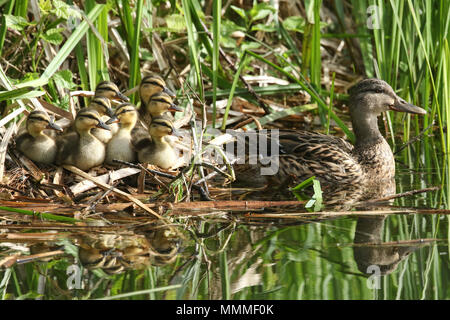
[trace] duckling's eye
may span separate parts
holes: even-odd
[[[157,86],[163,88],[163,87],[160,83],[152,81],[153,82],[148,82],[151,84],[155,86]]]

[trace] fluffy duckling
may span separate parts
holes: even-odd
[[[106,148],[106,155],[105,162],[112,165],[114,159],[130,162],[134,162],[136,159],[136,154],[131,141],[132,137],[131,134],[132,130],[136,124],[138,117],[138,113],[132,104],[128,103],[122,103],[116,110],[115,117],[110,119],[107,123],[108,125],[114,121],[120,121],[120,127],[118,131],[109,142]]]
[[[139,162],[156,165],[164,169],[168,169],[174,166],[178,159],[176,152],[170,142],[165,139],[168,135],[174,134],[175,130],[173,124],[170,120],[164,117],[155,117],[149,127],[149,133],[151,137],[151,141],[150,141],[138,151],[138,158]]]
[[[116,84],[112,82],[108,81],[103,81],[98,84],[95,90],[95,96],[98,97],[105,97],[111,100],[113,99],[117,99],[128,102],[129,98],[122,94]]]
[[[170,97],[175,98],[176,96],[171,90],[166,87],[166,83],[161,77],[154,75],[145,76],[141,81],[139,88],[139,93],[141,101],[141,108],[149,101],[150,97],[159,92],[164,92],[170,96]]]
[[[75,131],[62,136],[57,140],[58,148],[58,152],[56,160],[57,164],[66,164],[73,165],[82,170],[88,170],[93,167],[101,165],[104,161],[105,157],[105,145],[97,138],[91,132],[93,128],[102,128],[106,130],[110,129],[101,119],[100,114],[96,111],[92,109],[82,109],[77,115],[74,123]]]
[[[87,108],[89,109],[97,111],[101,117],[101,120],[104,122],[108,121],[110,118],[114,117],[114,111],[111,107],[111,103],[109,99],[105,97],[99,96],[95,96]],[[118,131],[118,126],[115,122],[110,126],[110,130],[106,130],[101,128],[94,128],[91,132],[95,137],[105,144],[109,142],[114,134]]]
[[[144,121],[145,124],[150,124],[152,117],[159,117],[165,115],[170,118],[171,116],[170,111],[181,112],[184,110],[172,102],[173,101],[169,94],[164,92],[160,92],[155,94],[151,96],[144,108],[139,108],[140,114],[140,119]]]
[[[141,122],[142,122],[148,127],[154,117],[159,117],[164,116],[170,119],[171,115],[170,115],[169,111],[182,111],[184,110],[174,104],[172,98],[168,94],[164,92],[160,92],[153,95],[145,106],[143,109],[142,106],[139,110],[139,117],[140,121],[137,122],[135,127],[132,131],[132,140],[134,145],[136,149],[140,149],[141,143],[148,143],[146,142],[141,142],[144,140],[149,140],[150,138],[148,131]]]
[[[26,130],[20,134],[18,136],[16,140],[17,149],[30,159],[37,162],[45,164],[50,164],[54,162],[57,152],[57,146],[55,141],[44,132],[45,129],[50,129],[60,131],[63,129],[54,123],[45,112],[37,110],[30,112],[26,122]]]

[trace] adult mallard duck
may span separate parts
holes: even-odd
[[[272,157],[272,161],[278,160],[278,171],[272,171],[272,175],[258,176],[255,167],[247,164],[236,166],[236,176],[239,182],[249,178],[255,181],[258,177],[265,181],[280,183],[293,180],[298,183],[314,175],[321,182],[327,184],[351,184],[376,182],[382,179],[386,181],[393,179],[395,175],[395,166],[394,157],[389,145],[379,131],[377,117],[383,112],[390,110],[415,114],[426,114],[425,110],[408,103],[396,94],[392,88],[383,80],[373,79],[365,79],[350,89],[350,95],[349,106],[353,129],[356,139],[355,145],[337,137],[316,133],[300,131],[280,130],[278,137],[268,135],[267,150],[270,150],[271,141],[279,145],[279,156]]]
[[[26,121],[26,130],[17,136],[16,141],[17,149],[32,160],[40,163],[49,164],[53,163],[55,159],[57,151],[56,142],[43,131],[46,129],[50,129],[60,131],[63,129],[54,123],[44,111],[35,110],[30,113]]]
[[[82,170],[88,170],[93,167],[101,165],[104,161],[105,157],[105,145],[90,132],[94,128],[102,128],[109,131],[109,127],[102,121],[98,112],[92,109],[82,109],[77,114],[74,125],[75,129],[75,132],[71,132],[57,138],[58,152],[56,160],[57,164],[66,164],[73,165]]]
[[[131,132],[137,122],[138,116],[137,112],[133,105],[129,103],[123,103],[116,109],[115,116],[105,123],[109,125],[114,121],[120,122],[118,131],[112,138],[107,145],[105,162],[108,164],[114,164],[113,159],[130,162],[134,162],[136,159],[136,153],[133,147],[131,139]]]
[[[164,169],[168,169],[172,167],[177,163],[178,159],[176,152],[170,141],[166,140],[166,137],[174,133],[175,129],[172,122],[168,119],[164,117],[157,117],[152,120],[148,130],[152,140],[148,140],[146,144],[142,144],[138,152],[138,158],[139,162],[156,165]]]

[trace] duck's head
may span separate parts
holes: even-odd
[[[426,114],[425,110],[409,103],[397,95],[389,84],[382,80],[376,79],[365,79],[350,89],[350,110],[352,114],[352,118],[361,114],[368,114],[377,116],[386,111],[390,110],[410,113],[415,114]]]
[[[83,110],[79,111],[76,117],[75,122],[75,127],[78,132],[86,132],[95,127],[100,128],[107,130],[111,130],[110,127],[105,124],[101,119],[101,118],[100,114],[96,111],[92,109],[81,109]]]
[[[156,117],[154,118],[153,118],[151,123],[149,127],[149,133],[152,138],[159,138],[176,133],[176,129],[174,127],[173,122],[168,119],[164,117]]]
[[[157,93],[150,97],[150,99],[146,105],[146,111],[153,116],[158,116],[168,111],[183,111],[183,109],[174,104],[172,99],[168,94],[164,92],[159,92],[161,93]]]
[[[139,89],[139,93],[142,103],[149,101],[149,98],[155,94],[160,92],[164,92],[172,98],[175,98],[176,96],[171,90],[167,88],[165,81],[161,77],[154,75],[150,75],[143,78],[140,84]]]
[[[95,96],[89,105],[89,108],[96,110],[101,116],[106,115],[110,116],[111,118],[114,114],[114,110],[112,109],[110,99],[100,96]]]
[[[116,84],[110,81],[103,81],[98,84],[95,90],[95,96],[105,97],[109,99],[118,99],[124,101],[129,101],[129,98],[122,94]]]
[[[27,118],[26,127],[27,127],[27,131],[31,134],[36,133],[40,133],[44,130],[47,129],[51,129],[59,131],[63,131],[63,129],[54,123],[53,119],[50,118],[47,113],[43,111],[35,110],[31,112]]]
[[[107,121],[106,124],[109,124],[119,122],[123,125],[129,125],[133,126],[137,123],[138,116],[137,112],[133,104],[129,103],[124,103],[120,105],[119,105],[116,110],[114,116]]]

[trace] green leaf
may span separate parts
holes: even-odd
[[[66,88],[70,90],[77,88],[77,83],[76,85],[73,81],[74,76],[70,70],[63,70],[55,73],[52,78],[55,83],[55,84],[59,85],[64,88]]]
[[[311,185],[313,182],[315,178],[315,176],[313,176],[305,180],[296,186],[290,189],[292,191],[298,191],[303,189]]]
[[[276,12],[275,8],[266,3],[260,3],[256,5],[249,11],[250,18],[251,16],[251,21],[254,21],[266,18],[269,15]]]
[[[41,35],[41,38],[48,42],[52,44],[57,45],[61,44],[63,40],[63,37],[61,33],[64,29],[65,28],[51,28],[53,29],[49,29],[46,33]]]
[[[35,24],[29,22],[24,18],[20,16],[16,16],[8,14],[5,14],[4,16],[5,18],[6,26],[13,29],[20,31],[23,31],[25,27]]]
[[[185,30],[186,28],[186,26],[185,21],[183,16],[179,14],[173,14],[168,16],[164,19],[166,19],[167,27],[172,31],[177,32],[181,32]]]
[[[285,29],[291,31],[299,32],[302,33],[304,32],[305,24],[305,20],[303,17],[299,16],[292,16],[285,19],[282,24]]]
[[[64,2],[60,0],[55,0],[53,1],[54,9],[50,11],[58,17],[58,18],[62,18],[66,20],[70,17],[74,17],[80,19],[81,19],[81,14],[70,6]]]
[[[43,14],[48,14],[48,12],[52,9],[52,5],[51,0],[39,0],[39,7]]]
[[[273,23],[269,25],[265,24],[258,24],[254,25],[251,29],[251,31],[260,31],[269,32],[273,32],[277,31],[277,29]]]
[[[229,7],[233,10],[246,21],[248,21],[248,19],[244,9],[237,7],[233,5],[232,5]]]

